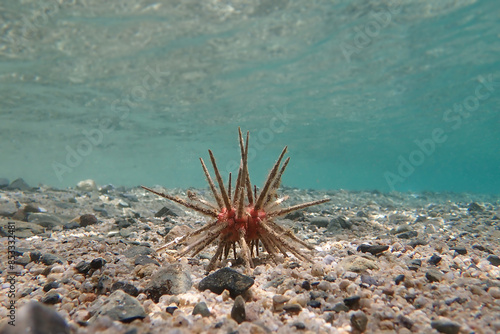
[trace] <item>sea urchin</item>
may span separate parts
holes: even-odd
[[[287,196],[279,198],[276,191],[280,185],[281,179],[290,158],[281,163],[288,147],[285,147],[271,170],[261,191],[257,192],[257,187],[251,185],[248,167],[248,151],[249,131],[244,142],[240,127],[238,129],[241,154],[241,160],[234,192],[231,187],[231,172],[226,189],[220,174],[212,151],[208,150],[219,188],[217,189],[202,158],[200,158],[201,164],[210,188],[217,203],[213,204],[201,198],[189,190],[187,200],[142,186],[146,190],[191,209],[213,218],[211,222],[196,230],[165,245],[158,250],[167,248],[174,244],[188,241],[187,246],[177,255],[181,257],[191,253],[193,257],[215,241],[217,245],[216,253],[211,259],[207,268],[208,272],[213,269],[219,259],[226,258],[232,248],[236,259],[236,244],[240,244],[241,256],[247,269],[254,266],[252,259],[254,252],[258,256],[260,243],[265,248],[273,262],[277,263],[276,255],[279,251],[286,257],[288,251],[300,259],[311,262],[301,251],[298,246],[301,245],[311,250],[312,246],[296,237],[290,230],[286,229],[275,222],[274,218],[311,206],[327,202],[330,198],[299,204],[285,208],[280,207],[281,202],[287,199]]]

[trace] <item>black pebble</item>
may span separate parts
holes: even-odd
[[[439,256],[435,254],[434,253],[428,261],[428,263],[432,265],[436,265],[440,262],[442,258]]]
[[[395,280],[395,284],[398,285],[402,282],[404,281],[405,277],[405,275],[401,274],[397,276],[396,276]]]
[[[169,306],[167,307],[166,308],[166,312],[170,314],[173,314],[176,309],[177,311],[178,307],[174,306]]]
[[[357,251],[360,251],[364,253],[371,253],[372,255],[376,255],[385,251],[389,249],[389,246],[387,245],[373,245],[363,244],[359,246],[358,245]]]
[[[221,294],[226,289],[229,291],[232,298],[236,298],[236,296],[240,295],[249,289],[254,283],[254,279],[248,276],[239,273],[233,269],[226,267],[217,271],[201,280],[198,286],[199,291],[209,290],[217,294]]]
[[[31,251],[29,254],[31,261],[36,262],[38,262],[40,259],[42,255],[41,252],[36,250],[37,251]]]
[[[344,303],[350,310],[359,308],[359,302],[361,297],[359,296],[352,296],[344,299]]]
[[[48,283],[43,287],[43,291],[46,292],[51,291],[49,290],[57,288],[61,285],[56,281],[53,281]]]
[[[491,255],[487,257],[487,259],[490,263],[491,264],[498,267],[499,265],[500,267],[500,258],[498,256],[494,255]]]
[[[95,269],[100,269],[105,265],[106,261],[102,258],[95,258],[97,259],[93,259],[90,264],[90,268]]]
[[[111,292],[113,292],[117,290],[121,290],[130,295],[134,297],[137,297],[139,293],[138,289],[133,285],[129,283],[118,281],[119,282],[115,282],[111,287]]]
[[[90,263],[89,263],[85,261],[80,261],[75,267],[75,268],[79,273],[86,274],[90,271],[91,267],[90,268]]]
[[[312,288],[311,287],[310,282],[306,280],[306,281],[303,282],[301,286],[302,286],[302,288],[308,291]]]
[[[321,302],[316,300],[311,300],[307,302],[307,305],[313,308],[320,308],[321,306]]]
[[[461,255],[466,255],[467,253],[467,249],[464,247],[454,247],[450,248],[450,250],[454,250],[457,253]]]
[[[292,324],[292,327],[294,327],[298,330],[305,330],[306,328],[305,324],[301,322],[296,322]]]
[[[50,292],[48,293],[42,297],[41,301],[45,304],[56,304],[60,302],[61,302],[61,298],[59,294],[57,293]]]

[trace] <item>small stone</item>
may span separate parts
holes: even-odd
[[[55,263],[59,263],[62,264],[63,262],[57,255],[49,253],[46,253],[42,255],[40,260],[43,264],[47,265],[51,265]]]
[[[405,232],[398,234],[397,233],[397,237],[401,239],[412,239],[417,237],[418,236],[418,232],[413,230]]]
[[[311,286],[310,282],[306,280],[306,281],[303,282],[301,286],[304,289],[308,291],[311,290]]]
[[[230,296],[233,298],[244,293],[246,291],[254,284],[254,280],[250,277],[239,273],[233,269],[226,267],[217,271],[201,280],[198,286],[199,291],[209,290],[217,294],[221,294],[226,289],[230,292]]]
[[[286,305],[284,304],[290,300],[288,297],[281,295],[277,295],[273,296],[273,309],[275,312],[279,312],[283,310],[283,306]]]
[[[352,326],[358,330],[358,331],[363,332],[367,329],[368,318],[365,313],[361,311],[358,311],[353,313],[350,319]]]
[[[117,290],[121,290],[134,297],[137,297],[139,293],[138,289],[133,285],[129,283],[118,281],[119,282],[115,282],[111,287],[110,291],[113,292]]]
[[[359,296],[351,296],[344,299],[344,303],[349,309],[354,310],[352,309],[357,309],[359,308],[359,304],[361,297]]]
[[[446,334],[458,334],[461,326],[458,324],[449,320],[439,320],[437,321],[432,321],[431,323],[431,327],[437,330],[438,332]]]
[[[498,267],[499,265],[500,267],[500,258],[498,256],[494,255],[491,255],[487,257],[487,259],[490,263],[491,264]]]
[[[294,327],[298,330],[305,330],[306,328],[305,324],[302,322],[294,322],[292,325],[292,327]]]
[[[369,275],[364,275],[366,274],[362,275],[361,276],[361,282],[369,286],[372,285],[377,286],[378,284],[377,280],[371,276]]]
[[[331,220],[327,228],[328,233],[329,232],[338,233],[342,231],[344,229],[351,229],[352,227],[352,223],[350,222],[345,218],[341,216],[339,216],[332,219]]]
[[[12,190],[16,190],[27,191],[33,189],[21,178],[19,178],[15,180],[7,187],[7,189]]]
[[[145,310],[141,305],[138,300],[122,291],[123,290],[116,290],[106,299],[97,312],[94,316],[96,318],[102,316],[107,316],[114,320],[120,321],[124,323],[128,323],[136,319],[144,319],[146,316]]]
[[[56,304],[61,302],[61,297],[58,293],[54,292],[49,292],[43,296],[41,300],[42,303],[47,304]]]
[[[29,213],[27,217],[27,221],[41,226],[50,229],[52,229],[58,226],[63,225],[63,222],[60,217],[54,214],[45,213],[37,212],[31,212],[33,213]]]
[[[79,222],[80,226],[84,227],[87,226],[97,224],[98,221],[94,214],[84,214],[79,217]]]
[[[315,217],[310,220],[310,224],[321,228],[322,226],[323,228],[328,226],[330,222],[330,219],[326,217]]]
[[[86,274],[90,271],[91,267],[90,268],[90,263],[89,263],[85,261],[80,261],[75,267],[75,268],[79,273]]]
[[[395,277],[395,284],[398,285],[402,282],[404,281],[405,277],[405,275],[403,274],[401,274]]]
[[[372,255],[376,255],[381,253],[389,249],[389,246],[387,245],[373,245],[363,244],[359,246],[358,245],[357,251],[360,251],[364,253],[371,253]]]
[[[193,310],[192,314],[195,315],[199,314],[203,317],[209,317],[211,314],[210,310],[208,308],[206,303],[205,302],[201,302],[197,304],[196,304]]]
[[[38,262],[40,259],[42,255],[40,251],[36,250],[37,251],[31,251],[29,254],[31,261],[36,262]]]
[[[75,221],[71,221],[63,225],[63,229],[67,230],[74,229],[81,227],[79,222]]]
[[[484,212],[484,208],[482,206],[475,202],[471,202],[468,207],[468,212],[471,214]]]
[[[347,271],[355,272],[358,273],[363,272],[369,269],[378,270],[379,268],[375,260],[371,258],[367,255],[363,255],[359,256],[357,255],[353,255],[345,258],[338,264]]]
[[[139,265],[156,264],[154,265],[160,266],[160,264],[154,259],[153,259],[146,255],[140,255],[135,259],[134,263],[136,266]]]
[[[450,250],[454,250],[457,253],[461,255],[466,255],[467,253],[467,249],[464,247],[454,247],[450,248]]]
[[[431,282],[437,282],[441,281],[443,276],[442,272],[439,271],[434,269],[429,269],[426,273],[425,275],[427,279]]]
[[[135,258],[140,255],[147,255],[152,254],[155,252],[149,247],[137,245],[132,245],[124,251],[123,255],[128,258]]]
[[[324,265],[321,263],[317,262],[313,264],[311,270],[311,274],[312,276],[321,277],[324,275]]]
[[[500,299],[500,287],[491,287],[488,289],[488,293],[495,299]]]
[[[158,218],[159,217],[169,216],[172,217],[177,217],[178,215],[173,211],[170,208],[164,207],[158,211],[154,216]]]
[[[307,306],[309,306],[313,308],[320,308],[321,306],[321,302],[316,300],[311,300],[307,302]]]
[[[58,288],[60,285],[60,283],[56,281],[53,281],[48,283],[43,287],[43,291],[46,292],[50,291],[52,289]]]
[[[170,306],[166,307],[166,312],[173,315],[174,311],[178,309],[178,307],[176,306]]]
[[[7,326],[11,329],[4,327],[0,328],[0,332],[7,334],[32,333],[44,333],[70,334],[70,328],[63,317],[59,315],[57,311],[53,307],[47,306],[36,301],[31,301],[21,307],[16,315],[15,327],[13,326]]]
[[[348,312],[349,310],[349,308],[343,303],[336,303],[332,308],[331,310],[337,312],[337,313],[344,312]]]
[[[92,260],[90,264],[90,268],[96,270],[101,269],[106,263],[106,261],[102,258],[96,258]]]
[[[246,320],[245,302],[242,296],[240,295],[235,298],[235,299],[231,312],[231,318],[235,320],[238,324],[240,324]]]
[[[300,304],[295,303],[291,303],[283,306],[283,310],[288,313],[293,314],[297,314],[301,312],[302,310],[302,308]]]
[[[145,290],[146,294],[150,298],[156,303],[158,303],[161,296],[166,294],[169,295],[175,295],[187,292],[192,286],[191,274],[184,268],[180,264],[176,263],[160,268],[153,274],[149,283]]]
[[[442,258],[439,256],[435,254],[434,253],[428,261],[429,264],[436,266],[440,262]]]
[[[81,191],[91,192],[93,191],[97,191],[97,187],[95,181],[91,179],[86,179],[88,180],[84,180],[77,183],[76,188],[77,189]]]

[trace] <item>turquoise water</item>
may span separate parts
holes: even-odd
[[[198,158],[208,159],[207,148],[212,149],[225,175],[238,163],[237,126],[250,131],[250,170],[253,182],[260,183],[285,144],[289,149],[290,163],[283,180],[285,185],[320,189],[378,189],[382,191],[440,191],[500,193],[500,2],[495,0],[327,1],[155,1],[35,0],[0,2],[0,177],[23,178],[31,185],[42,183],[58,187],[74,186],[80,180],[92,178],[99,184],[131,185],[162,185],[168,187],[206,186]]]

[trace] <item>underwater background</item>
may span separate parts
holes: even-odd
[[[293,0],[175,1],[22,0],[0,2],[0,176],[12,180],[21,176],[30,186],[40,183],[62,188],[90,178],[101,184],[182,187],[206,187],[198,157],[209,160],[207,150],[211,148],[225,177],[239,165],[238,126],[251,132],[249,165],[252,182],[260,185],[285,144],[292,159],[282,180],[285,186],[319,189],[500,193],[500,2],[496,0],[451,0],[305,1]]]

